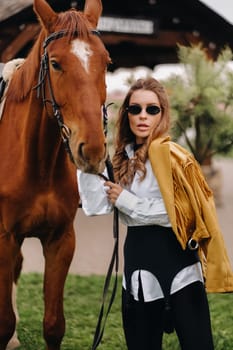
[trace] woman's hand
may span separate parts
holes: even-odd
[[[108,187],[107,191],[106,192],[109,200],[114,206],[118,196],[119,196],[123,189],[119,184],[114,183],[110,181],[107,181],[103,184]]]

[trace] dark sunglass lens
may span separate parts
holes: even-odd
[[[139,114],[140,113],[142,109],[141,106],[137,105],[130,105],[127,109],[130,114],[135,115]]]
[[[159,106],[153,105],[149,106],[146,108],[147,113],[151,115],[155,115],[159,113],[160,113],[161,110]]]

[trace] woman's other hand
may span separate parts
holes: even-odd
[[[106,192],[109,200],[114,206],[116,201],[123,189],[119,184],[114,183],[110,181],[106,181],[104,185],[108,188],[107,189]]]

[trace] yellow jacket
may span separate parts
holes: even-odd
[[[199,255],[202,263],[203,271],[206,281],[206,288],[208,292],[226,292],[233,291],[233,273],[219,225],[212,193],[206,182],[198,164],[192,155],[186,150],[177,144],[171,141],[169,136],[157,139],[152,142],[149,148],[149,158],[163,197],[170,221],[174,232],[183,249],[185,249],[188,241],[191,237],[199,243]]]

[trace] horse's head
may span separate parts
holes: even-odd
[[[42,73],[47,75],[47,80],[45,86],[45,99],[55,102],[58,111],[61,115],[63,125],[61,129],[69,140],[69,144],[73,159],[77,167],[86,172],[97,173],[103,170],[104,162],[106,155],[106,142],[103,127],[103,123],[102,108],[104,104],[106,96],[106,91],[105,78],[106,68],[110,61],[109,55],[96,31],[97,23],[102,11],[102,5],[100,0],[86,0],[83,13],[73,9],[59,14],[55,13],[45,0],[34,0],[34,10],[38,17],[42,25],[42,29],[41,36],[44,40],[44,47],[42,51],[44,59]]]

